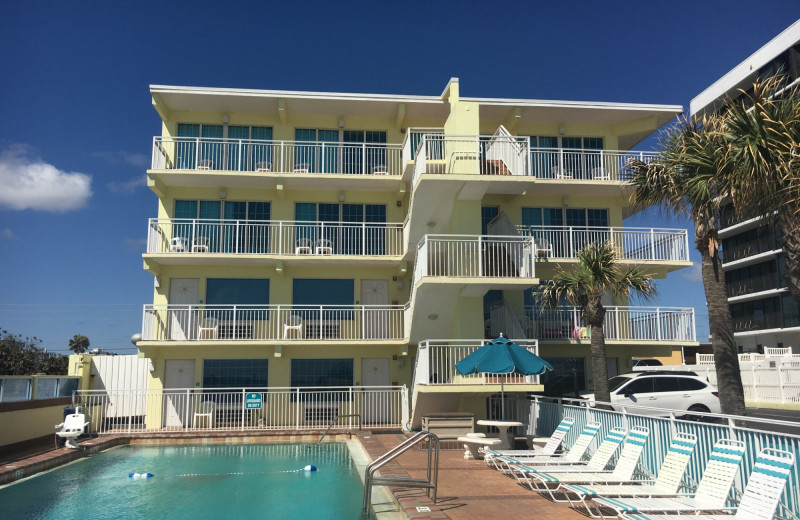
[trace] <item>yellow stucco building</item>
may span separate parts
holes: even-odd
[[[454,77],[439,96],[416,96],[151,86],[152,102],[164,125],[154,139],[148,185],[158,198],[157,214],[149,222],[144,268],[154,276],[154,299],[144,307],[140,355],[151,360],[149,388],[308,388],[408,387],[414,426],[426,411],[467,410],[486,415],[487,396],[499,392],[499,381],[486,377],[463,379],[453,373],[454,364],[483,340],[502,333],[537,351],[558,369],[541,382],[532,377],[506,381],[507,393],[541,390],[541,383],[571,389],[574,367],[580,388],[591,388],[588,327],[577,309],[538,310],[529,290],[572,262],[581,246],[600,240],[613,240],[626,263],[644,266],[658,277],[690,265],[686,230],[623,228],[623,218],[630,214],[626,166],[631,158],[647,160],[650,155],[629,150],[681,111],[680,106],[463,97]],[[606,333],[610,373],[628,371],[632,357],[668,357],[682,345],[696,345],[692,308],[630,307],[627,302],[607,302]]]

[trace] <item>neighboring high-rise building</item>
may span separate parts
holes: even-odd
[[[722,240],[723,262],[734,335],[741,352],[763,351],[764,347],[792,347],[795,352],[800,352],[800,311],[787,286],[780,227],[772,216],[738,216],[730,204],[722,211],[719,236]],[[700,116],[721,110],[726,100],[735,99],[751,89],[755,81],[781,74],[786,76],[788,85],[800,81],[800,21],[797,21],[693,99],[690,104],[691,116]]]
[[[423,410],[487,410],[487,396],[500,392],[499,378],[463,378],[454,374],[454,364],[486,339],[502,334],[535,349],[557,368],[542,381],[547,388],[566,391],[590,386],[589,328],[575,308],[538,309],[530,288],[552,277],[558,267],[574,265],[577,251],[592,242],[613,240],[624,263],[642,266],[662,278],[675,269],[691,266],[686,230],[623,228],[623,219],[630,214],[627,165],[632,158],[647,160],[653,155],[629,150],[682,111],[681,106],[462,97],[455,77],[440,96],[422,96],[151,86],[152,102],[164,125],[154,140],[147,184],[158,197],[158,212],[149,222],[144,267],[155,279],[154,302],[144,306],[140,352],[152,361],[150,388],[291,387],[331,387],[404,386],[412,388],[411,425],[418,427]],[[611,375],[628,370],[633,357],[679,357],[681,345],[697,345],[692,308],[642,307],[608,299],[605,330]],[[505,394],[542,390],[537,378],[506,379]]]

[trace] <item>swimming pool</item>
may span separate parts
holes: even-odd
[[[32,518],[47,520],[84,519],[143,519],[262,518],[285,519],[303,518],[356,520],[360,515],[363,487],[347,446],[340,443],[320,444],[224,445],[198,446],[119,447],[0,489],[0,505],[3,518],[13,519]],[[130,473],[153,473],[153,478],[129,478]],[[312,472],[301,469],[312,464],[319,469]]]

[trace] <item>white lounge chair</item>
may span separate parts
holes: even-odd
[[[214,424],[216,403],[212,401],[202,401],[193,416],[193,427],[198,429],[198,420],[205,420],[206,427],[213,428]]]
[[[614,510],[614,514],[605,516],[616,516],[624,514],[650,511],[657,512],[685,512],[689,513],[703,509],[714,510],[723,510],[730,494],[730,489],[738,472],[745,449],[744,443],[736,440],[722,439],[715,444],[702,478],[693,494],[675,494],[669,497],[647,498],[597,498],[593,500],[594,507]]]
[[[510,464],[574,464],[580,462],[601,427],[600,423],[593,422],[586,425],[571,448],[567,452],[558,455],[554,454],[548,455],[540,452],[528,450],[487,451],[485,455],[488,464],[503,472],[508,472]]]
[[[55,433],[59,437],[65,439],[65,447],[73,449],[77,449],[80,448],[76,442],[77,437],[83,434],[89,422],[85,420],[85,414],[69,414],[62,423],[55,425],[55,428],[61,428],[61,430]]]
[[[777,507],[784,490],[795,461],[793,454],[787,451],[765,448],[759,453],[743,495],[737,508],[700,508],[692,511],[705,513],[723,509],[728,511],[735,510],[735,514],[705,514],[701,516],[693,516],[704,520],[729,520],[733,519],[748,520],[770,520],[774,518]],[[656,515],[637,513],[623,514],[622,519],[637,520],[687,520],[687,515]]]
[[[673,439],[655,480],[636,480],[626,484],[606,485],[567,485],[561,487],[572,507],[578,509],[583,508],[591,517],[602,517],[602,513],[589,506],[587,500],[597,497],[608,497],[619,498],[628,497],[645,498],[663,496],[672,496],[678,493],[684,475],[690,459],[697,443],[697,435],[686,433],[678,433]]]
[[[531,468],[527,471],[516,473],[519,483],[524,482],[533,490],[543,494],[547,494],[553,501],[558,501],[556,494],[563,494],[562,485],[573,484],[608,484],[625,483],[632,479],[645,444],[649,436],[649,429],[641,426],[636,426],[630,432],[625,440],[625,444],[613,469],[608,471],[604,469],[608,462],[601,467],[597,464],[583,468],[572,466],[564,468],[556,468],[552,471],[546,470],[547,466],[538,468]],[[624,430],[614,428],[609,436],[616,430]]]

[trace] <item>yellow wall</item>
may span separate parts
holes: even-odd
[[[0,422],[3,426],[0,430],[0,446],[16,443],[38,438],[50,434],[55,438],[55,425],[61,423],[63,419],[63,405],[54,406],[7,412],[0,413]]]

